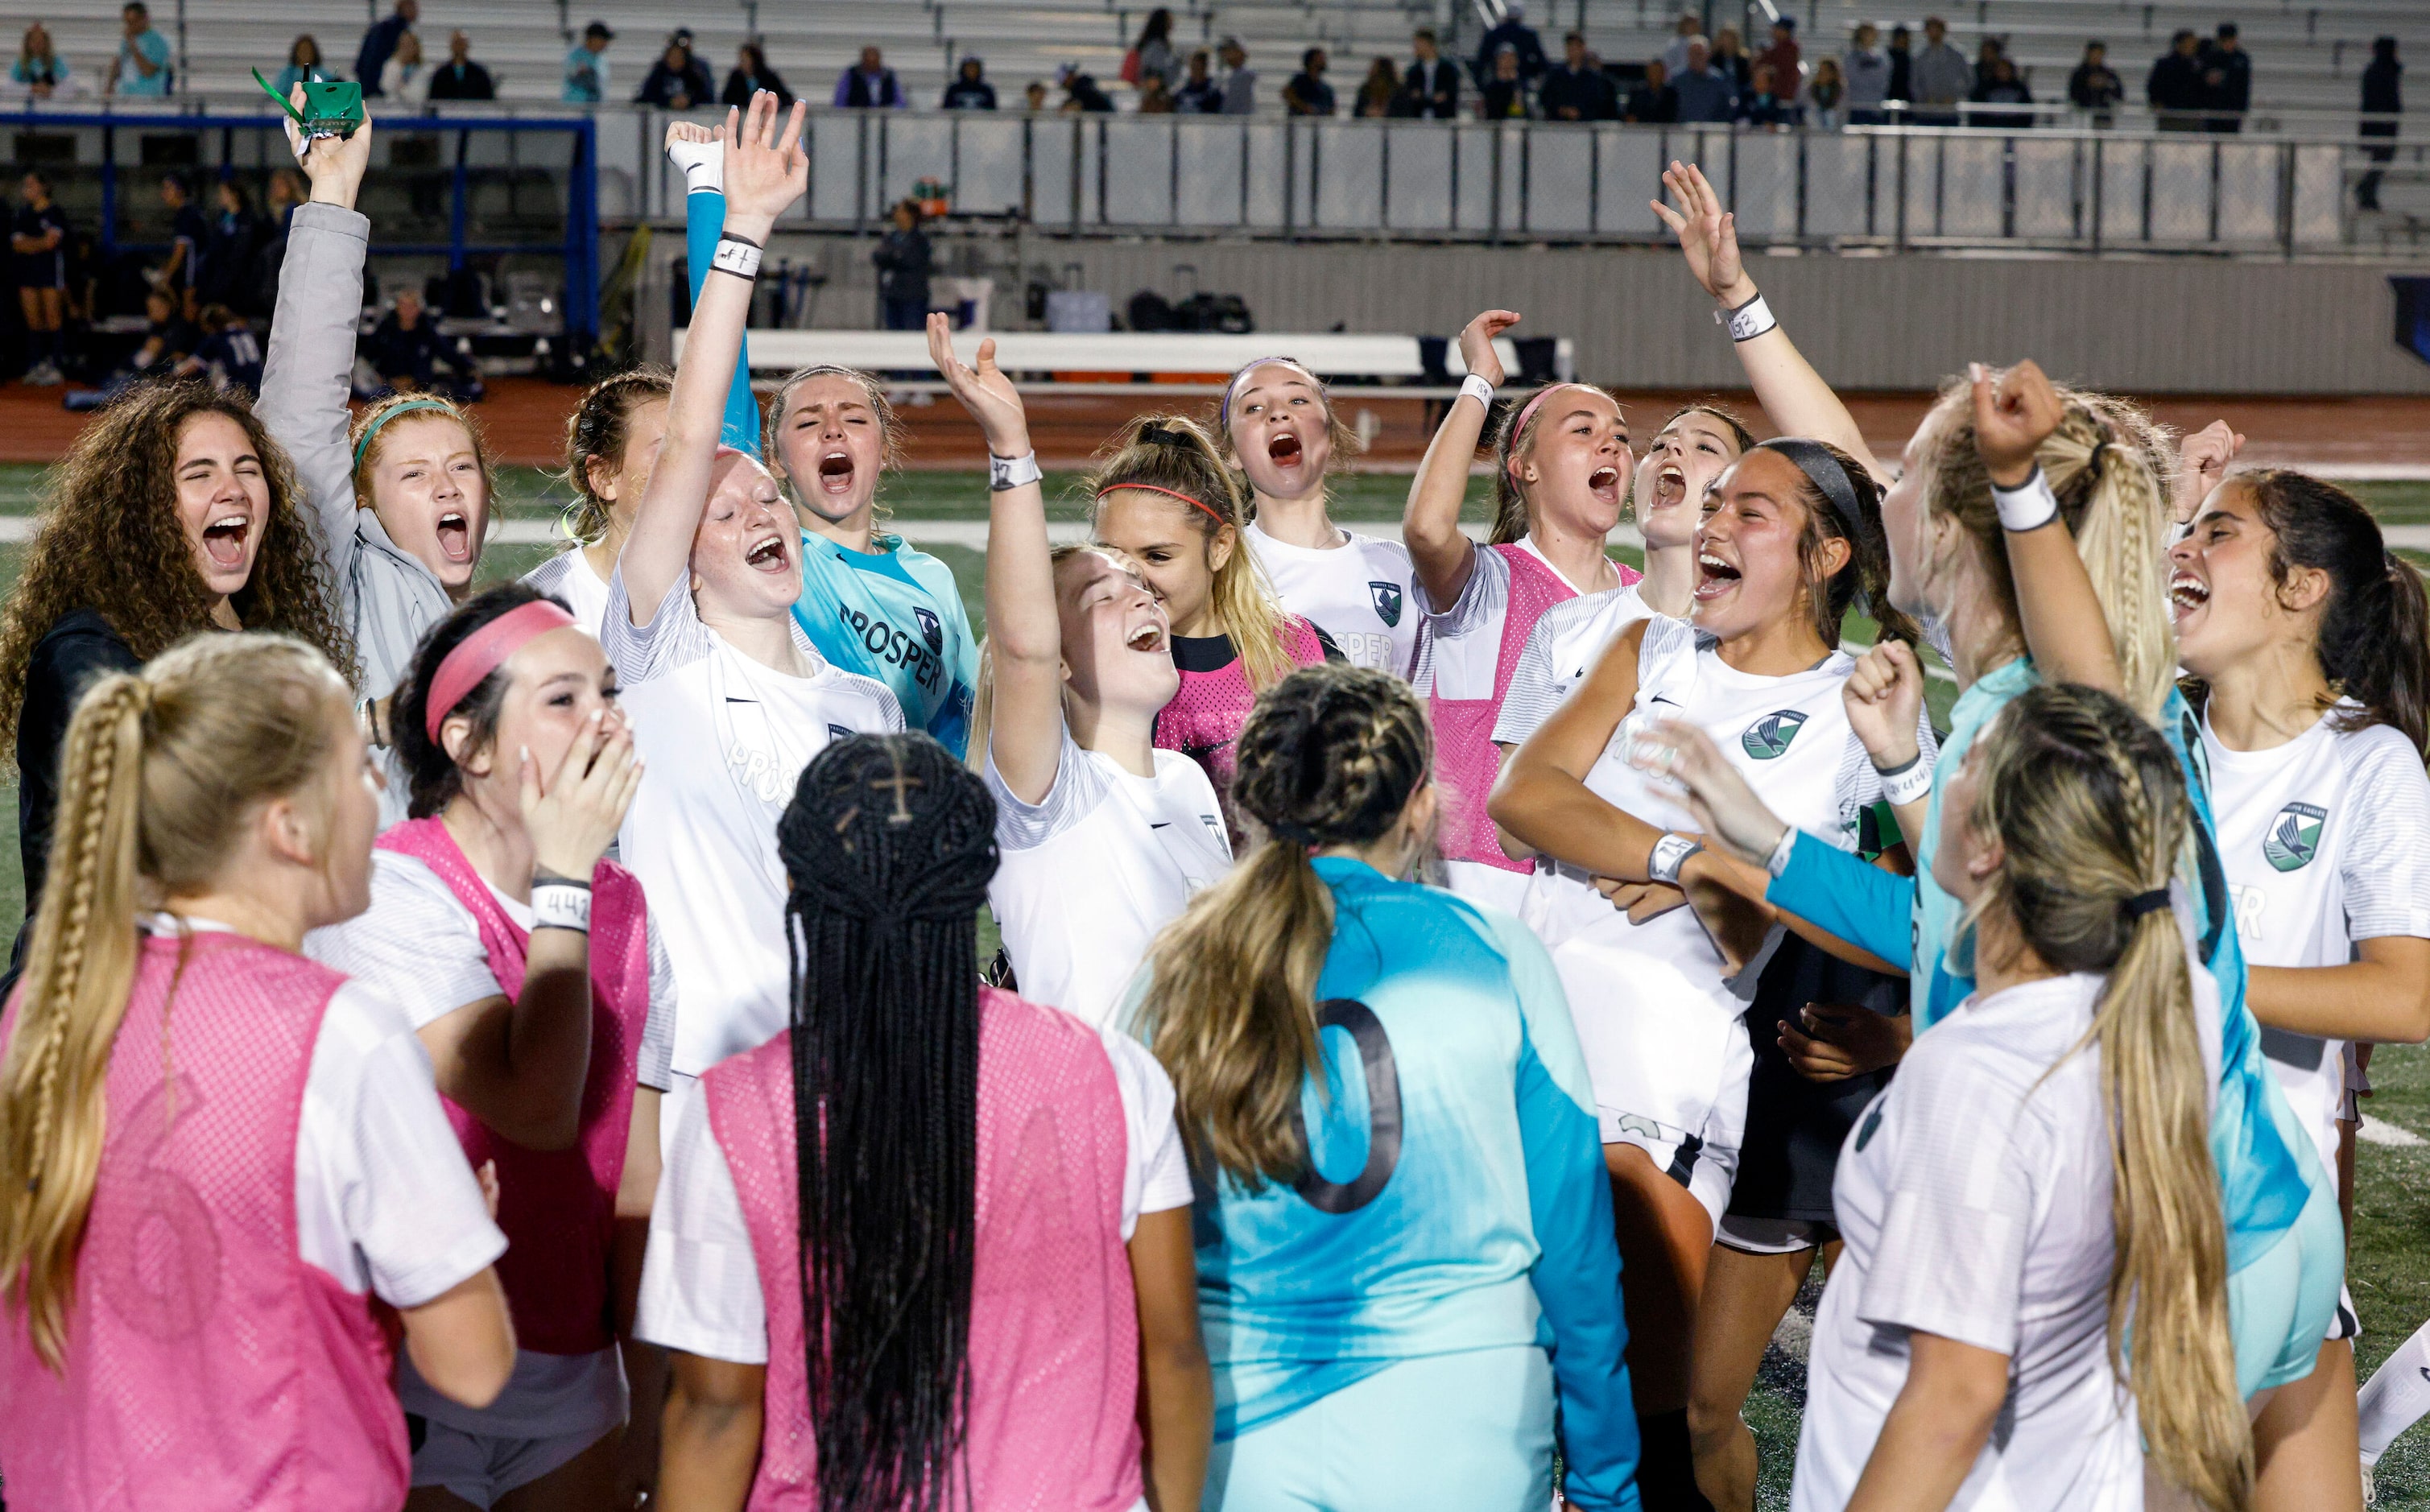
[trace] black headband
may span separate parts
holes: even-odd
[[[1150,424],[1142,427],[1137,438],[1137,442],[1140,444],[1188,448],[1192,444],[1189,437],[1179,431],[1155,424]]]
[[[1844,465],[1821,442],[1802,438],[1780,438],[1759,443],[1759,448],[1773,450],[1793,463],[1822,496],[1839,518],[1842,532],[1852,543],[1865,539],[1864,518],[1856,488]]]

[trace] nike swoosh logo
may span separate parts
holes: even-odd
[[[1171,822],[1152,822],[1151,828],[1158,828],[1169,827]]]

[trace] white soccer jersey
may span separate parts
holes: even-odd
[[[2295,739],[2267,751],[2239,752],[2222,745],[2205,719],[2203,731],[2221,858],[2234,899],[2237,930],[2249,965],[2316,969],[2348,964],[2359,940],[2393,936],[2430,937],[2430,785],[2422,757],[2398,731],[2382,725],[2340,734],[2326,717]],[[2337,1170],[2336,1121],[2344,1089],[2342,1042],[2264,1027],[2263,1046],[2291,1104],[2319,1142],[2324,1170]]]
[[[1776,928],[1735,977],[1692,910],[1683,907],[1637,925],[1596,890],[1582,869],[1539,858],[1523,916],[1546,942],[1562,975],[1592,1076],[1604,1140],[1637,1144],[1685,1181],[1719,1221],[1735,1173],[1754,1052],[1740,1019],[1780,934]],[[1663,829],[1695,831],[1697,824],[1666,786],[1627,765],[1626,751],[1640,729],[1663,718],[1688,721],[1709,734],[1775,815],[1846,850],[1856,850],[1862,810],[1880,798],[1879,777],[1848,723],[1840,690],[1855,663],[1836,651],[1806,672],[1778,677],[1749,675],[1731,668],[1687,621],[1651,618],[1640,645],[1638,700],[1586,778],[1588,788],[1613,806]],[[1931,731],[1919,724],[1929,760]]]
[[[1331,549],[1310,549],[1279,541],[1252,523],[1245,531],[1250,549],[1285,608],[1324,630],[1351,663],[1408,676],[1422,616],[1412,590],[1412,566],[1403,544],[1345,531],[1346,543]]]
[[[1653,616],[1635,584],[1567,600],[1546,610],[1530,631],[1506,689],[1491,737],[1496,744],[1515,747],[1524,742],[1585,679],[1609,645],[1631,624]]]
[[[1228,835],[1213,788],[1200,765],[1178,752],[1157,750],[1153,776],[1135,776],[1108,756],[1078,748],[1066,731],[1054,783],[1040,804],[1026,805],[1005,784],[990,752],[985,775],[998,806],[997,836],[1002,859],[988,894],[1023,997],[1070,1011],[1102,1029],[1112,1022],[1156,933],[1181,912],[1191,895],[1226,873],[1232,862]]]
[[[609,592],[608,583],[600,577],[577,545],[565,550],[526,573],[521,580],[525,585],[563,600],[577,622],[597,639],[602,633]]]

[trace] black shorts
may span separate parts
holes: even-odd
[[[16,287],[23,289],[52,289],[64,291],[68,286],[65,255],[60,251],[38,254],[12,254]]]
[[[1856,1120],[1891,1078],[1894,1067],[1834,1082],[1815,1082],[1798,1073],[1777,1043],[1782,1021],[1795,1021],[1808,1004],[1854,1004],[1884,1014],[1906,1011],[1907,978],[1888,976],[1841,961],[1792,934],[1786,936],[1764,971],[1745,1017],[1755,1058],[1749,1084],[1746,1122],[1728,1212],[1734,1218],[1833,1222],[1832,1185],[1840,1148]]]

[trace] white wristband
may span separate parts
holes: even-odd
[[[713,140],[706,141],[675,141],[668,143],[667,152],[670,159],[685,173],[688,191],[691,193],[722,191],[722,175],[724,146],[722,141]]]
[[[712,271],[727,273],[749,280],[755,280],[761,264],[763,253],[760,247],[727,234],[721,236],[710,263]]]
[[[1885,800],[1894,806],[1901,806],[1928,797],[1934,787],[1934,766],[1924,761],[1921,753],[1904,765],[1891,771],[1877,771]]]
[[[990,491],[999,492],[1041,481],[1042,474],[1033,451],[1015,458],[1002,458],[990,454]]]
[[[1776,878],[1784,874],[1793,852],[1799,831],[1793,825],[1784,828],[1781,836],[1767,859],[1767,870],[1771,875]]]
[[[1648,859],[1648,876],[1651,881],[1673,885],[1678,883],[1681,869],[1691,856],[1705,848],[1700,842],[1675,834],[1666,834],[1656,841]]]
[[[534,927],[566,929],[587,934],[590,928],[591,895],[588,887],[558,883],[535,885],[532,890],[532,904],[535,919]]]
[[[1726,326],[1734,342],[1744,342],[1776,328],[1777,323],[1760,293],[1735,309],[1724,311],[1717,308],[1714,316],[1716,323]]]
[[[2004,529],[2013,533],[2029,532],[2047,524],[2059,516],[2058,503],[2041,469],[2037,465],[2027,480],[2014,489],[2005,489],[1994,483],[1992,489],[1995,508]]]
[[[1476,374],[1471,373],[1464,377],[1460,387],[1462,397],[1473,397],[1490,411],[1496,393],[1495,386]]]

